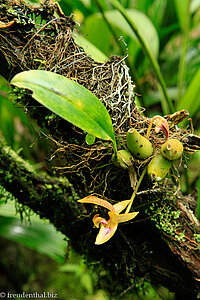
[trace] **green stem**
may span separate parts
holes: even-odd
[[[162,95],[161,102],[162,107],[164,114],[166,114],[174,112],[174,107],[172,102],[168,95],[167,90],[167,88],[163,77],[161,73],[160,68],[157,61],[156,60],[153,56],[149,48],[146,44],[145,41],[139,32],[137,27],[133,21],[128,15],[125,10],[120,3],[116,0],[110,0],[110,1],[114,8],[118,10],[122,15],[125,19],[135,34],[138,39],[145,54],[148,58],[153,68],[156,75],[161,88]]]
[[[146,169],[148,168],[145,168],[142,173],[135,188],[133,193],[130,199],[130,203],[129,203],[127,208],[125,212],[126,213],[128,213],[130,210],[133,202],[137,193],[139,187],[143,179],[146,172]]]
[[[117,157],[117,146],[115,138],[114,140],[112,140],[113,149],[114,153],[114,156]]]

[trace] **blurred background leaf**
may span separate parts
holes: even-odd
[[[28,247],[46,255],[59,262],[64,262],[65,254],[68,243],[64,240],[65,236],[60,233],[56,231],[55,227],[51,224],[40,219],[36,214],[32,215],[30,221],[22,222],[18,216],[16,216],[16,209],[13,201],[7,200],[9,201],[2,200],[3,197],[1,197],[0,204],[0,236],[8,239],[12,241],[20,243]],[[1,187],[0,195],[7,192]],[[9,197],[9,195],[6,196]]]

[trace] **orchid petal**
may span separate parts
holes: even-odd
[[[106,226],[108,225],[108,222],[103,218],[99,217],[99,214],[96,214],[93,218],[93,222],[95,226],[95,227],[99,228],[100,226],[100,224],[102,224]]]
[[[103,226],[102,224],[99,232],[96,238],[95,244],[99,245],[104,243],[106,242],[113,236],[117,229],[118,225],[118,223],[116,222],[112,222],[107,226]]]
[[[116,213],[120,213],[121,211],[125,209],[130,202],[130,200],[125,200],[120,202],[119,202],[113,205],[114,209],[114,210]]]
[[[78,200],[78,202],[83,203],[89,203],[99,205],[111,211],[114,211],[114,208],[112,204],[107,201],[102,199],[95,196],[89,195],[91,196],[88,196],[82,199]]]
[[[122,214],[116,214],[112,212],[108,212],[109,216],[110,216],[110,220],[112,220],[112,222],[123,223],[121,222],[126,222],[136,217],[136,216],[139,212],[128,213]]]

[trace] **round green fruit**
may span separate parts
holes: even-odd
[[[175,139],[169,139],[162,145],[161,150],[162,155],[169,160],[175,160],[179,158],[180,158],[183,153],[183,146],[181,142],[179,140]]]
[[[147,173],[151,178],[153,181],[157,181],[158,182],[164,180],[168,173],[172,165],[172,162],[166,159],[160,154],[159,154],[152,158],[152,159],[147,168]]]

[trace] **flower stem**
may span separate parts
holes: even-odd
[[[134,200],[137,193],[139,187],[143,179],[146,172],[146,169],[148,168],[145,168],[142,173],[135,188],[133,193],[130,199],[130,203],[129,203],[127,208],[125,212],[126,213],[128,213],[130,211],[133,201]]]

